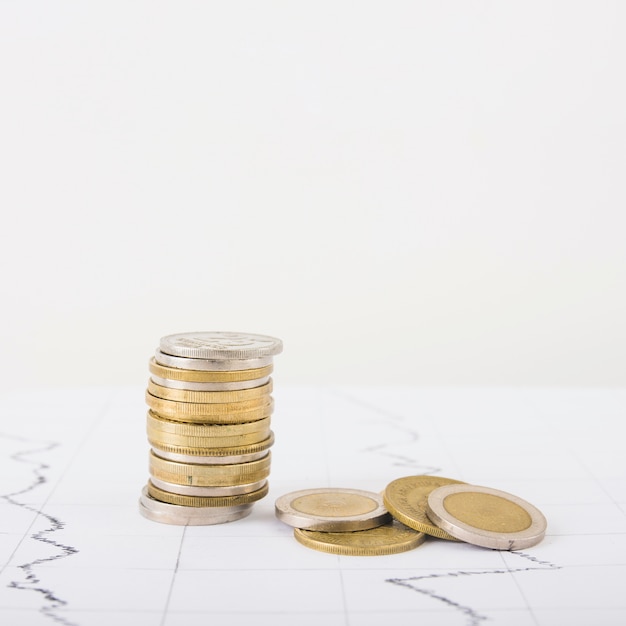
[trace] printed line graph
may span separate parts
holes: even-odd
[[[16,407],[28,415],[0,438],[2,489],[0,616],[13,625],[57,624],[86,626],[110,623],[163,626],[204,624],[212,617],[229,626],[256,621],[262,624],[323,623],[333,626],[372,626],[393,616],[394,625],[421,623],[470,626],[486,623],[525,626],[590,623],[622,625],[626,619],[626,603],[620,590],[626,571],[626,473],[615,432],[625,415],[626,395],[623,391],[358,389],[282,388],[276,384],[273,429],[276,434],[268,497],[257,503],[248,519],[212,527],[174,527],[144,520],[136,510],[139,493],[148,476],[142,388],[58,393],[48,412]],[[273,501],[288,491],[324,486],[343,486],[381,491],[390,480],[410,474],[435,474],[510,491],[526,498],[544,512],[549,522],[545,541],[530,549],[508,553],[433,538],[412,552],[383,557],[339,557],[307,549],[296,542],[289,527],[274,518]],[[587,416],[593,409],[596,428],[589,432]]]

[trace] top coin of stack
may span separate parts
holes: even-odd
[[[253,503],[267,494],[271,446],[275,438],[270,428],[273,357],[282,351],[282,341],[269,336],[234,332],[196,332],[171,335],[162,338],[158,349],[149,364],[151,376],[146,393],[146,401],[150,409],[147,418],[148,440],[152,447],[150,455],[150,481],[144,490],[140,502],[140,513],[153,520],[177,524],[214,524],[241,518],[249,513]]]

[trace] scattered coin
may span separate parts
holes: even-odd
[[[331,488],[319,488],[292,492],[279,497],[275,503],[275,514],[282,522],[297,528],[333,532],[363,530],[380,526],[392,519],[384,506],[380,495],[372,492],[353,489]]]
[[[320,551],[334,554],[352,556],[370,556],[395,554],[414,549],[423,543],[427,535],[407,527],[396,521],[392,521],[371,529],[349,532],[323,532],[294,528],[294,538],[307,547]]]
[[[501,550],[515,550],[527,548],[537,544],[543,539],[547,525],[545,517],[537,508],[517,496],[491,488],[464,484],[452,484],[434,489],[428,496],[426,511],[430,519],[438,526],[457,539],[483,547]]]
[[[457,541],[455,537],[433,524],[426,514],[426,507],[428,496],[433,490],[444,485],[453,484],[462,484],[461,481],[437,476],[425,475],[416,475],[399,478],[388,484],[383,493],[383,502],[393,517],[407,526],[414,529],[439,538]]]

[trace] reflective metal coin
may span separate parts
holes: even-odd
[[[485,487],[461,484],[444,486],[432,491],[428,497],[426,511],[430,519],[441,528],[457,539],[483,547],[501,550],[516,550],[530,547],[538,543],[543,539],[547,526],[546,519],[538,509],[521,498],[505,492]]]
[[[391,517],[385,508],[380,495],[372,492],[352,489],[334,488],[318,488],[298,491],[286,494],[278,498],[275,503],[275,513],[278,519],[291,526],[298,528],[333,532],[364,530],[379,526],[391,520]]]
[[[353,532],[326,532],[306,530],[297,528],[294,529],[294,538],[307,547],[320,551],[334,554],[352,556],[371,556],[397,554],[416,548],[423,543],[427,535],[409,528],[396,521],[388,523],[372,529]]]
[[[201,508],[197,507],[184,506],[162,502],[151,497],[148,493],[148,488],[144,486],[139,502],[139,510],[141,515],[152,521],[176,525],[208,525],[219,524],[239,520],[251,514],[253,504],[246,504],[235,506]]]
[[[261,368],[272,365],[273,361],[272,357],[265,357],[249,359],[237,359],[233,358],[225,359],[210,359],[179,357],[167,354],[157,349],[154,358],[156,363],[164,366],[201,372],[227,372]]]
[[[282,351],[282,340],[270,336],[248,333],[207,331],[209,332],[190,332],[171,335],[161,338],[159,347],[161,352],[175,356],[204,359],[248,359],[272,356],[278,354]]]
[[[383,501],[392,516],[407,526],[414,529],[442,539],[453,540],[457,539],[431,522],[426,513],[427,496],[435,489],[441,486],[451,484],[460,484],[460,481],[438,476],[424,475],[416,475],[399,478],[388,484],[383,493]]]

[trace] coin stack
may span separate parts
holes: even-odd
[[[146,393],[148,407],[147,434],[151,449],[149,455],[149,483],[144,487],[140,500],[140,513],[149,519],[170,524],[191,525],[217,524],[240,519],[249,514],[254,503],[267,495],[271,458],[269,448],[274,444],[274,434],[269,428],[273,409],[272,386],[273,356],[282,352],[282,341],[263,335],[228,332],[195,332],[164,336],[149,365],[151,375]]]

